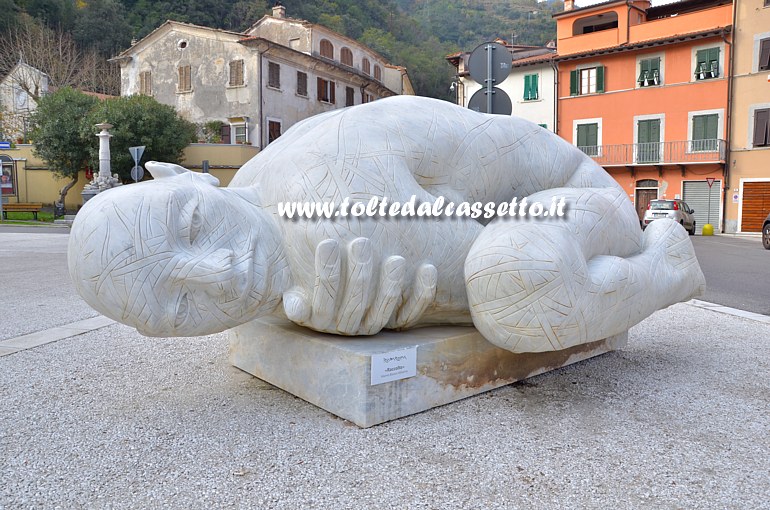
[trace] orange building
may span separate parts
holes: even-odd
[[[557,19],[558,85],[558,134],[581,148],[607,170],[627,191],[641,217],[650,200],[657,198],[682,198],[694,209],[698,232],[704,223],[711,223],[717,231],[721,229],[727,149],[729,80],[731,44],[732,2],[724,0],[686,0],[653,8],[647,0],[614,0],[583,8],[573,8],[572,0],[566,0],[564,11],[553,16]]]

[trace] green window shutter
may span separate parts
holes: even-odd
[[[524,94],[523,99],[526,100],[530,99],[531,87],[531,75],[525,75],[524,78]]]
[[[547,129],[547,124],[538,124],[538,126],[543,127],[541,128]]]
[[[598,124],[591,124],[587,126],[588,130],[587,145],[592,146],[598,146]]]
[[[531,99],[535,100],[539,98],[538,81],[538,75],[534,73],[531,77],[530,89]]]
[[[660,58],[658,57],[659,58],[650,59],[649,62],[650,68],[650,72],[658,71],[659,73],[660,69]]]
[[[642,144],[650,142],[649,123],[646,121],[639,121],[638,126],[638,143]]]
[[[660,120],[651,120],[650,125],[649,142],[660,142]]]
[[[718,115],[714,114],[715,115],[707,115],[705,121],[705,139],[716,139],[718,131]]]
[[[583,147],[587,145],[587,133],[589,125],[577,125],[577,147]]]
[[[597,66],[596,70],[596,74],[597,78],[596,77],[597,84],[596,89],[597,93],[601,93],[605,92],[605,66]]]
[[[693,123],[692,140],[701,140],[705,139],[706,124],[705,119],[706,116],[693,116]]]
[[[715,70],[713,77],[719,76],[719,56],[720,48],[716,47],[717,48],[710,48],[708,56],[709,62],[707,65],[707,70]]]
[[[649,75],[650,70],[649,63],[650,65],[650,60],[645,59],[640,61],[640,72],[638,80],[639,84],[643,84],[645,77],[651,78],[651,75]]]
[[[708,59],[708,50],[698,50],[696,54],[696,62],[698,66],[699,68],[701,63],[705,63]]]
[[[570,72],[570,95],[573,96],[578,95],[578,72],[577,70],[573,70],[571,71]]]

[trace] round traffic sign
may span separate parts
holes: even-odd
[[[137,182],[143,179],[144,175],[144,170],[142,166],[140,165],[135,165],[131,170],[131,178],[136,182]]]
[[[490,72],[493,86],[501,84],[510,73],[512,61],[512,56],[506,47],[498,43],[483,43],[474,49],[469,58],[468,65],[469,74],[474,80],[484,86]],[[491,57],[491,67],[487,67],[490,62]]]
[[[469,102],[468,109],[483,113],[489,113],[503,115],[510,115],[512,112],[512,104],[510,98],[504,91],[496,87],[492,89],[492,107],[491,112],[487,112],[487,89],[483,88],[474,93]]]

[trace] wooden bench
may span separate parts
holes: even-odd
[[[38,218],[38,213],[42,208],[42,203],[10,203],[6,204],[2,204],[2,211],[3,219],[7,219],[7,212],[32,212],[35,220],[39,219]]]

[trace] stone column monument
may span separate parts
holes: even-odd
[[[99,172],[90,183],[86,185],[81,193],[84,205],[90,198],[105,190],[122,185],[116,173],[112,176],[111,171],[110,139],[112,136],[108,131],[114,126],[106,122],[95,125],[100,131],[96,136],[99,138]]]

